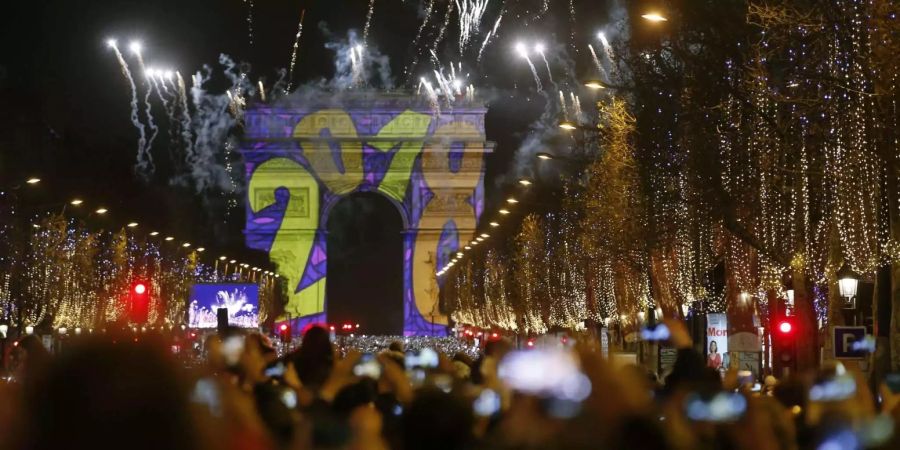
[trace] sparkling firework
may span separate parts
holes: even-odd
[[[545,50],[543,44],[539,43],[535,47],[535,51],[540,55],[544,63],[548,74],[549,80],[555,87],[556,84],[553,79],[552,72],[548,61],[546,58],[544,50]]]
[[[483,53],[485,49],[491,40],[496,34],[502,19],[505,12],[505,8],[506,7],[502,8],[492,29],[487,35],[484,40],[481,46],[476,60],[480,62]]]
[[[371,22],[374,12],[375,0],[370,0],[365,22],[363,34],[363,44],[367,43],[368,34],[370,27]]]
[[[465,48],[474,34],[479,30],[482,18],[486,10],[489,0],[454,0],[459,14],[459,26],[460,30],[459,43],[460,54],[462,54]]]
[[[132,76],[127,64],[114,39],[107,40],[107,45],[113,50],[120,65],[121,72],[128,82],[131,90],[131,98],[130,105],[131,109],[130,118],[133,125],[139,132],[138,147],[138,159],[144,153],[146,145],[146,140],[145,127],[140,121],[138,115],[138,101],[136,87]]]
[[[151,151],[153,143],[159,132],[154,120],[151,108],[150,98],[153,88],[149,75],[142,56],[142,47],[141,43],[137,41],[133,41],[129,46],[130,51],[137,59],[139,72],[145,74],[145,82],[147,87],[144,98],[144,111],[147,118],[147,125],[151,132],[150,136],[143,149],[139,149],[135,166],[137,173],[146,176],[154,171],[154,166]]]
[[[588,43],[588,46],[592,56],[592,59],[600,75],[602,76],[605,72],[599,59],[592,45]]]
[[[575,118],[582,118],[583,112],[581,107],[580,100],[574,92],[570,92],[570,96],[572,101],[573,111]]]
[[[560,90],[559,93],[559,97],[561,109],[563,113],[564,118],[567,122],[569,120],[569,116],[568,109],[565,98],[565,96],[562,90]]]
[[[517,52],[522,57],[526,60],[533,75],[536,85],[538,92],[541,92],[543,90],[541,82],[539,76],[535,67],[529,56],[527,49],[523,43],[518,43],[515,48]]]
[[[569,9],[570,31],[570,45],[573,52],[578,53],[578,49],[576,45],[576,19],[575,0],[569,0]]]
[[[254,4],[253,0],[243,0],[244,3],[248,5],[248,14],[246,19],[248,27],[248,40],[250,45],[252,46],[254,42],[253,27],[253,16]]]
[[[450,21],[454,8],[454,3],[448,1],[448,6],[446,16],[445,14],[444,20],[437,36],[431,48],[432,54],[434,54],[437,48],[444,38],[446,30],[449,25]]]
[[[303,29],[303,22],[305,14],[305,9],[301,11],[301,16],[298,24],[298,28],[293,45],[292,53],[289,67],[288,80],[288,86],[287,91],[290,92],[292,88],[293,76],[294,68],[296,63],[297,55],[299,44]]]
[[[418,47],[419,42],[423,34],[423,32],[429,21],[434,8],[435,0],[429,0],[422,23],[421,24],[412,43],[412,47],[414,54],[413,59],[409,65],[404,68],[404,76],[408,76],[411,70],[414,70],[416,65],[417,65],[420,54]]]

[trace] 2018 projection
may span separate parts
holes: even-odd
[[[342,197],[357,192],[379,192],[396,207],[404,223],[403,274],[404,334],[409,335],[446,334],[448,319],[438,308],[439,286],[435,276],[436,268],[443,266],[459,248],[471,239],[483,208],[484,155],[492,150],[484,135],[484,105],[475,102],[454,104],[452,109],[437,111],[432,104],[418,97],[360,92],[327,99],[294,100],[280,106],[256,107],[245,112],[246,136],[242,151],[249,181],[246,238],[249,247],[266,251],[288,284],[289,299],[284,312],[296,318],[295,330],[310,322],[325,322],[325,293],[327,252],[324,232],[330,210]]]

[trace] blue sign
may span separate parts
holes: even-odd
[[[866,332],[866,328],[861,326],[836,326],[833,328],[834,346],[834,352],[835,358],[842,359],[863,359],[866,355],[865,346],[859,345],[865,341]]]

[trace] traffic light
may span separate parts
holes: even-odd
[[[291,327],[289,323],[281,323],[278,328],[278,333],[280,338],[282,342],[287,343],[291,342]]]
[[[773,355],[773,364],[776,371],[776,375],[783,377],[797,370],[797,345],[796,341],[797,329],[797,324],[793,317],[787,316],[782,316],[775,321],[775,325],[772,333]]]
[[[150,301],[149,302],[150,294],[148,284],[143,281],[135,281],[132,285],[130,293],[130,311],[129,318],[133,323],[142,324],[146,323],[148,321]]]

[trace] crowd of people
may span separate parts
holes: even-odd
[[[234,329],[208,335],[203,344],[204,364],[186,369],[174,356],[170,345],[149,335],[140,337],[86,336],[70,344],[62,354],[50,356],[38,339],[28,335],[16,343],[12,381],[0,385],[0,449],[56,450],[61,449],[278,450],[285,449],[413,450],[426,449],[730,449],[767,450],[900,449],[900,396],[884,385],[873,392],[858,374],[838,364],[776,382],[771,378],[760,391],[731,371],[722,377],[694,347],[681,322],[666,322],[678,354],[673,370],[661,379],[640,366],[612,364],[592,338],[578,339],[574,345],[517,349],[503,338],[489,341],[475,360],[466,354],[445,355],[433,350],[405,351],[401,341],[376,354],[335,347],[326,328],[308,328],[297,351],[279,357],[266,336]]]

